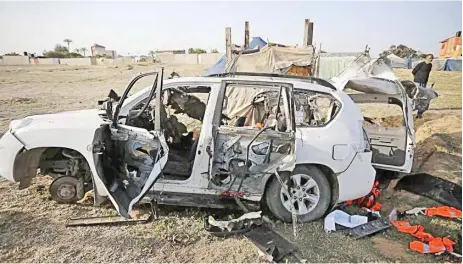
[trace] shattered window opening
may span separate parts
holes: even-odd
[[[324,126],[336,117],[341,107],[341,103],[332,96],[328,94],[318,92],[303,90],[295,90],[294,94],[295,104],[295,121],[297,127],[319,127]]]

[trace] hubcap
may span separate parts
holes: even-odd
[[[76,194],[76,188],[74,185],[65,183],[59,186],[57,190],[57,196],[61,199],[65,200],[69,200],[73,199]]]
[[[292,187],[289,188],[288,192],[293,197],[288,197],[285,192],[283,187],[280,192],[280,198],[285,208],[291,213],[291,206],[294,206],[295,211],[297,215],[302,215],[306,214],[310,212],[315,208],[318,203],[320,196],[319,188],[317,184],[314,179],[310,176],[305,174],[296,174],[291,176],[290,180],[292,181]],[[287,184],[287,181],[284,183]]]

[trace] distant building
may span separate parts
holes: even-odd
[[[95,44],[91,47],[92,57],[100,56],[104,56],[112,58],[117,58],[117,55],[116,51],[112,50],[106,50],[106,48],[104,46],[96,44]]]
[[[186,54],[186,50],[158,50],[154,53],[159,54]]]
[[[457,57],[462,56],[462,42],[461,31],[457,31],[454,37],[451,37],[444,40],[440,41],[440,49],[439,56],[440,58],[444,58]]]

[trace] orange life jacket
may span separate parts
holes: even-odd
[[[396,227],[399,232],[406,233],[412,235],[420,240],[409,242],[409,247],[411,250],[425,254],[426,253],[440,253],[446,251],[453,252],[453,245],[455,245],[455,242],[447,238],[433,237],[431,234],[424,232],[424,227],[420,225],[410,225],[408,221],[400,221],[391,221],[391,224]]]
[[[442,206],[438,207],[431,207],[426,209],[424,213],[429,217],[438,216],[455,219],[461,219],[462,217],[462,211],[452,207],[446,206]]]
[[[382,190],[378,189],[379,184],[379,181],[376,181],[372,189],[368,195],[364,197],[359,198],[355,200],[350,200],[344,203],[347,205],[355,205],[373,210],[374,211],[380,211],[382,206],[380,203],[376,202],[376,199],[381,195],[381,191]]]

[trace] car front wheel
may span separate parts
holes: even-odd
[[[270,210],[276,217],[285,222],[291,222],[291,206],[294,206],[296,214],[302,222],[308,222],[318,219],[323,216],[329,207],[331,198],[331,188],[327,178],[321,170],[315,166],[311,165],[304,166],[298,165],[291,174],[287,173],[281,173],[280,176],[285,184],[288,184],[288,179],[292,180],[288,189],[290,196],[287,195],[276,177],[272,178],[267,190],[265,199]]]

